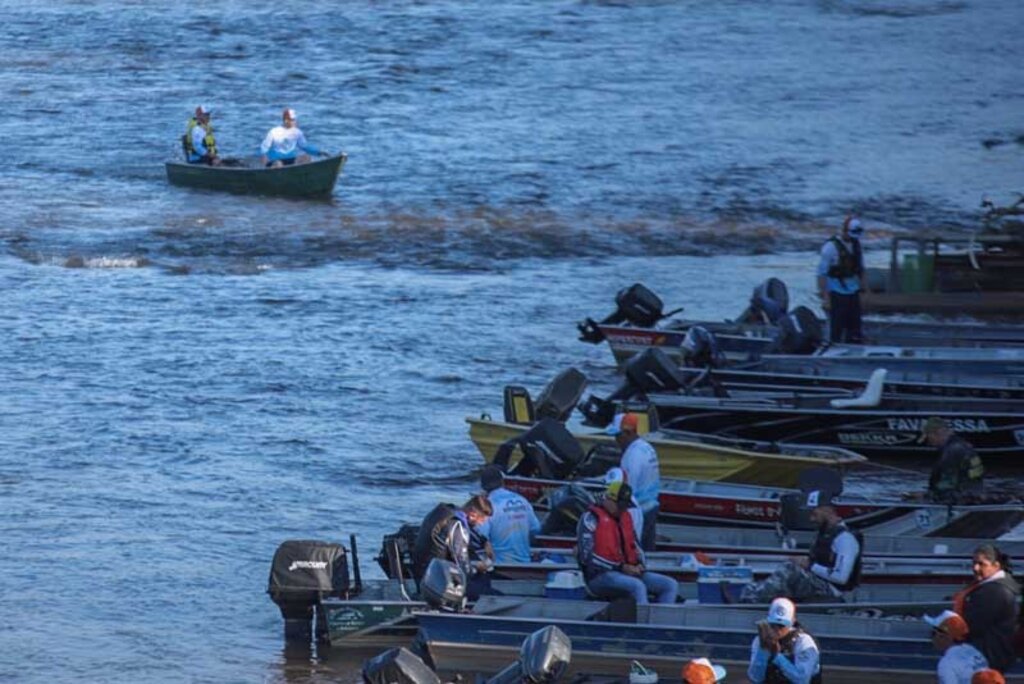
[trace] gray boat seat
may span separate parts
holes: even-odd
[[[873,371],[864,390],[859,396],[847,399],[845,398],[831,400],[830,405],[834,408],[840,409],[845,408],[870,408],[877,407],[881,401],[887,370],[883,368],[878,368]]]

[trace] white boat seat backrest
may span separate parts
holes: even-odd
[[[864,390],[859,396],[851,398],[839,398],[831,400],[830,405],[834,408],[864,408],[877,407],[881,401],[887,369],[879,368],[873,371]]]

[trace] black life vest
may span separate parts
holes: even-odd
[[[188,122],[186,132],[182,138],[183,147],[187,159],[191,159],[191,155],[196,154],[192,139],[192,135],[193,129],[197,126],[202,127],[205,132],[203,142],[207,150],[207,154],[211,157],[217,157],[216,141],[214,137],[212,124],[201,124],[193,117]]]
[[[440,503],[424,519],[417,533],[412,552],[412,559],[414,578],[418,581],[422,578],[431,559],[438,558],[454,561],[449,555],[447,540],[447,533],[449,524],[456,512],[456,507],[449,503]]]
[[[834,236],[829,239],[835,245],[838,256],[838,262],[830,267],[827,273],[830,277],[842,279],[852,278],[862,274],[862,252],[860,243],[858,239],[851,238],[852,252],[839,237]]]
[[[853,569],[845,584],[834,584],[838,589],[845,592],[855,589],[860,582],[862,559],[864,546],[863,535],[860,531],[849,529],[843,521],[828,530],[819,532],[809,552],[809,559],[812,564],[818,564],[831,569],[835,563],[835,554],[832,550],[832,543],[842,532],[851,532],[857,540],[859,546]]]
[[[788,658],[792,662],[796,662],[793,655],[795,644],[800,634],[806,633],[810,636],[797,622],[793,629],[784,636],[778,640],[780,653]],[[766,671],[765,680],[765,684],[790,684],[790,680],[786,678],[782,671],[774,662],[770,661]],[[819,659],[819,670],[811,677],[810,684],[821,684],[822,680],[820,663]]]

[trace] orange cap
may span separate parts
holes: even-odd
[[[960,615],[950,610],[946,610],[936,617],[924,616],[924,620],[934,628],[948,635],[956,642],[961,642],[965,640],[969,633],[968,625]]]
[[[681,675],[684,684],[715,684],[720,681],[726,676],[726,672],[725,668],[713,664],[706,658],[693,659],[685,665],[682,670]]]
[[[971,684],[1005,684],[1005,678],[999,671],[992,669],[984,669],[974,673],[971,679]]]

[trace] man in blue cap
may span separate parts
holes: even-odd
[[[830,327],[830,342],[835,343],[862,343],[860,294],[864,289],[864,264],[860,240],[864,233],[864,226],[858,217],[848,216],[844,221],[841,233],[830,238],[821,248],[819,265],[817,271],[817,285],[823,308],[828,312]]]
[[[810,520],[819,530],[807,556],[792,560],[779,566],[772,575],[760,582],[750,584],[743,588],[740,598],[740,603],[764,603],[779,597],[788,597],[797,601],[812,600],[841,601],[844,593],[854,590],[860,581],[863,538],[860,532],[850,530],[832,505],[832,494],[825,489],[806,492],[803,507],[810,510]]]

